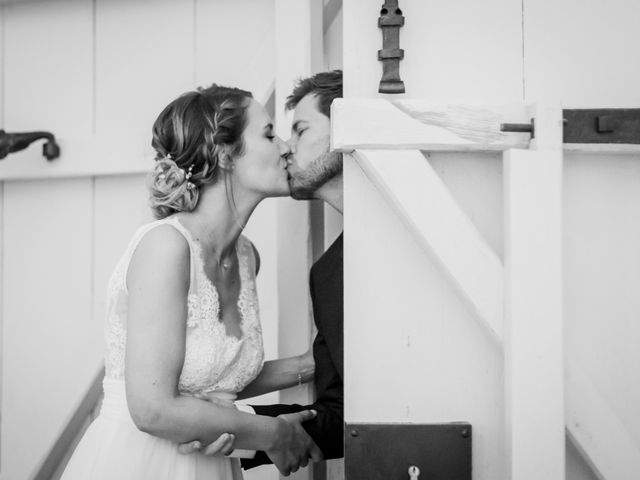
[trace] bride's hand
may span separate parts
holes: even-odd
[[[203,453],[208,456],[213,456],[217,455],[222,456],[226,456],[233,452],[234,448],[233,446],[235,439],[235,435],[228,433],[224,433],[216,440],[205,447]],[[181,444],[177,447],[180,454],[190,454],[202,450],[202,445],[200,441],[196,440],[191,442]]]

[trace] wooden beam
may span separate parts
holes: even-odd
[[[70,178],[125,174],[133,174],[150,172],[154,164],[154,153],[150,145],[151,139],[133,138],[121,138],[115,144],[111,136],[84,135],[76,137],[64,137],[56,138],[62,152],[60,157],[52,161],[48,161],[42,155],[42,147],[40,141],[23,151],[11,154],[5,159],[0,161],[0,180],[25,180]]]
[[[565,480],[565,454],[563,372],[562,236],[562,150],[555,149],[542,151],[509,150],[505,156],[505,314],[505,388],[506,392],[507,478],[524,480],[544,478],[550,480]]]
[[[602,480],[627,480],[633,476],[633,472],[640,472],[640,449],[636,440],[632,437],[620,418],[616,415],[579,365],[567,357],[565,374],[566,410],[566,428],[568,436],[598,477]]]
[[[61,462],[70,459],[69,450],[87,425],[87,420],[95,409],[102,396],[103,392],[102,382],[104,377],[104,367],[101,367],[94,378],[85,395],[64,428],[33,478],[35,480],[48,480],[52,478],[55,472],[61,470]]]
[[[528,133],[509,133],[500,131],[500,123],[530,123],[529,109],[522,105],[487,107],[482,107],[467,105],[438,105],[412,100],[358,99],[336,99],[332,105],[332,149],[347,151],[358,149],[410,149],[434,151],[501,151],[511,148],[528,148],[530,136]]]
[[[399,214],[406,224],[419,238],[421,244],[456,288],[461,297],[470,309],[485,326],[495,341],[500,342],[503,335],[503,268],[500,260],[450,194],[448,190],[426,159],[419,151],[411,150],[389,152],[358,150],[355,154],[356,161],[374,184]]]

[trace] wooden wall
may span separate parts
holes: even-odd
[[[474,423],[474,479],[505,478],[504,374],[502,353],[496,349],[434,263],[422,250],[357,164],[348,161],[345,197],[345,329],[346,421],[432,422],[466,420]],[[484,105],[543,101],[560,102],[566,107],[640,107],[640,68],[633,52],[640,38],[633,21],[640,13],[638,5],[621,0],[611,2],[537,1],[514,2],[510,0],[429,2],[406,0],[399,2],[406,19],[400,34],[400,47],[406,51],[399,68],[408,93],[392,98],[420,98],[437,104],[467,103]],[[597,389],[640,446],[640,429],[636,405],[640,404],[640,382],[634,373],[640,361],[635,344],[640,335],[638,291],[640,287],[639,237],[640,233],[640,158],[636,155],[603,155],[569,154],[565,156],[564,187],[565,351],[575,356]],[[503,259],[503,175],[501,155],[425,154],[427,160],[495,252]],[[377,21],[380,6],[361,0],[344,4],[345,97],[376,97],[381,70],[376,54],[382,43]],[[596,478],[572,445],[567,450],[567,479]]]
[[[271,92],[275,73],[273,3],[259,0],[220,1],[214,0],[53,0],[0,5],[0,127],[8,131],[49,130],[58,137],[63,156],[49,164],[41,155],[40,143],[0,161],[0,318],[2,347],[0,479],[28,478],[35,473],[102,364],[104,308],[107,278],[136,226],[151,219],[146,203],[145,174],[151,165],[150,129],[155,116],[174,96],[198,86],[218,82],[251,90],[260,102]],[[278,330],[277,267],[277,201],[268,201],[259,207],[246,231],[262,252],[262,269],[259,280],[267,356],[273,358],[277,353]],[[246,475],[250,479],[277,478],[275,470],[268,468]],[[277,401],[277,395],[262,400]]]

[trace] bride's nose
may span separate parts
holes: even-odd
[[[285,142],[278,136],[277,138],[278,142],[278,146],[280,154],[280,156],[285,158],[288,157],[291,152],[289,145]]]

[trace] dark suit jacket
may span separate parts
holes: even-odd
[[[313,345],[313,351],[315,363],[315,379],[316,401],[311,405],[283,405],[253,406],[257,414],[272,416],[308,409],[317,410],[317,417],[302,424],[323,453],[325,459],[338,458],[343,457],[343,235],[342,233],[312,267],[310,275],[310,290],[315,321],[318,332]],[[242,465],[245,469],[271,462],[264,452],[258,452],[254,459],[242,460]]]

